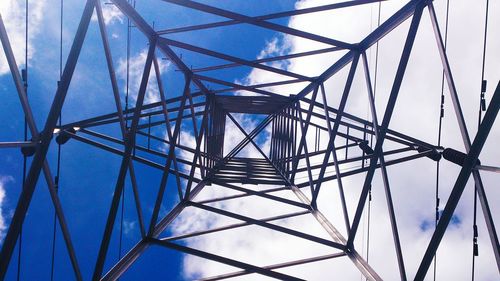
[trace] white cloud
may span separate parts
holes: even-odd
[[[123,23],[124,21],[124,16],[121,12],[115,5],[111,4],[106,4],[102,6],[103,16],[106,25],[111,24],[116,22]]]
[[[102,2],[101,0],[101,4],[104,21],[106,25],[107,25],[119,22],[119,23],[123,24],[124,22],[125,17],[121,12],[114,4],[110,4],[107,2]],[[94,11],[94,13],[92,17],[92,21],[97,21],[97,16]]]
[[[136,230],[137,228],[137,222],[135,221],[124,220],[123,225],[123,230],[124,234],[128,236],[129,234],[132,235],[132,232]]]
[[[23,1],[9,0],[2,0],[0,3],[0,13],[4,22],[14,54],[18,66],[25,65],[25,7]],[[36,52],[32,41],[37,37],[40,31],[40,24],[44,16],[46,0],[39,0],[29,2],[29,26],[28,49],[28,60],[32,58]],[[3,48],[0,43],[0,75],[9,73],[9,69]]]
[[[5,202],[6,193],[5,186],[8,183],[14,181],[13,177],[9,176],[0,176],[0,241],[3,241],[3,239],[5,235],[5,231],[7,228],[6,221],[5,223],[5,218],[3,215],[4,210],[3,209],[3,205]]]
[[[129,62],[129,108],[134,107],[144,70],[145,63],[147,58],[148,49],[146,48],[137,54],[130,57]],[[159,92],[153,65],[152,66],[148,82],[144,104],[147,104],[159,101]],[[127,65],[126,59],[122,58],[118,61],[117,73],[118,77],[123,81],[123,93],[127,92],[126,91]],[[169,63],[162,60],[158,60],[159,64],[160,72],[161,73],[167,69]]]
[[[441,74],[441,67],[427,11],[425,11],[407,72],[391,124],[392,128],[432,143],[436,143]],[[410,163],[388,167],[390,181],[408,276],[413,278],[433,230],[435,163],[427,158]],[[267,265],[303,257],[310,257],[332,252],[313,244],[253,226],[185,240],[189,246],[258,265]],[[480,52],[483,6],[472,7],[465,1],[453,1],[450,18],[449,56],[471,136],[476,131],[478,88],[480,81]],[[449,227],[438,252],[438,280],[466,280],[470,278],[472,203],[472,190],[470,182],[455,213],[459,221]],[[289,26],[350,42],[360,41],[374,24],[377,6],[367,7],[295,17],[289,21]],[[399,278],[380,172],[377,171],[373,183],[370,244],[370,264],[384,279],[395,280]],[[406,22],[380,43],[379,80],[377,90],[377,109],[380,123],[409,24]],[[346,257],[323,262],[280,270],[310,280],[323,280],[332,274],[343,280],[357,280],[361,275]],[[216,203],[211,206],[258,218],[281,214],[293,209],[265,199],[247,198]],[[178,234],[230,224],[233,220],[188,207],[171,227]],[[476,265],[476,280],[492,280],[498,277],[489,239],[481,212],[478,216],[480,253]],[[311,76],[318,75],[333,63],[340,55],[335,53],[269,64],[276,67]],[[257,58],[318,49],[326,46],[308,40],[286,36],[269,41]],[[345,236],[336,182],[332,181],[323,185],[318,206]],[[224,265],[187,255],[184,259],[184,274],[187,279],[209,276],[238,270]],[[443,132],[443,146],[464,150],[449,96],[446,92],[446,109]],[[362,117],[367,117],[366,88],[360,65],[347,106],[348,111]],[[455,165],[442,160],[440,196],[442,210],[460,169]],[[364,175],[343,179],[349,213],[352,221]],[[324,237],[324,232],[310,215],[298,218],[282,220],[278,224]],[[325,84],[329,105],[337,107],[347,68]],[[245,84],[267,83],[282,78],[259,70],[254,70],[243,80]],[[489,140],[481,157],[482,162],[498,166],[499,149]],[[224,188],[211,185],[201,192],[199,198],[203,199],[235,193]],[[355,244],[359,252],[366,256],[366,216],[364,216]],[[500,195],[500,191],[491,187],[499,180],[494,175],[483,173],[490,202]],[[493,93],[500,71],[487,63],[486,71],[490,86],[487,96]],[[390,1],[383,4],[382,19],[386,19],[405,2]],[[285,96],[297,92],[302,87],[289,86],[270,89]],[[226,126],[227,148],[240,140],[232,128]],[[296,3],[298,9],[332,2],[307,0]],[[500,45],[500,37],[490,32],[489,46],[494,49]],[[435,2],[440,19],[444,14],[444,1]],[[496,125],[490,136],[490,140],[500,139],[500,131]],[[247,275],[243,280],[264,280],[263,276]],[[498,61],[498,54],[489,51],[488,61]],[[493,215],[498,221],[499,209],[492,206]],[[278,193],[283,197],[293,199],[293,193]],[[374,62],[374,54],[372,50],[368,54],[372,67]],[[309,131],[308,142],[313,143],[314,131]],[[424,223],[431,223],[431,228],[422,229]],[[492,6],[490,12],[497,11],[498,6]],[[263,190],[264,186],[255,186],[255,190]],[[470,54],[470,58],[463,58],[464,53]],[[392,146],[387,142],[386,149]]]
[[[291,49],[294,47],[288,37],[275,37],[271,40],[267,42],[263,50],[262,49],[255,59],[260,59],[284,55],[291,52]],[[270,83],[282,80],[292,80],[293,78],[256,68],[252,68],[250,74],[240,81],[236,80],[235,83],[245,85],[252,85]],[[260,88],[261,90],[265,90],[274,93],[287,96],[296,92],[304,87],[305,83],[300,83],[283,86],[275,86]],[[278,61],[263,63],[262,64],[278,69],[288,69],[290,66],[290,61],[286,60]],[[245,91],[240,91],[236,94],[243,95],[257,95],[257,94]]]

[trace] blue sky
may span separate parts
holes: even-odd
[[[62,164],[59,195],[63,204],[76,250],[84,276],[90,277],[104,227],[105,221],[121,158],[80,143],[71,141],[62,147]],[[64,123],[115,111],[113,100],[97,23],[92,20],[62,114]],[[55,92],[59,68],[59,14],[59,1],[46,0],[43,8],[44,16],[37,25],[37,33],[30,41],[33,47],[33,58],[29,60],[29,83],[28,94],[38,127],[42,127]],[[23,229],[22,280],[35,280],[48,279],[50,275],[52,236],[53,210],[45,184],[39,183]],[[200,33],[178,37],[192,44],[202,43],[207,48],[217,47],[222,51],[253,59],[275,34],[238,26],[233,28],[234,33]],[[181,255],[171,250],[153,247],[132,267],[123,280],[162,280],[157,273],[167,273],[173,277],[168,280],[182,280]],[[4,141],[11,140],[21,140],[23,135],[23,115],[10,74],[0,75],[0,92],[3,97],[0,110],[3,116],[9,116],[9,121],[0,125],[0,139]],[[16,149],[4,149],[0,158],[0,167],[6,193],[2,206],[2,213],[8,224],[20,191],[22,179],[22,154]],[[217,19],[204,14],[187,12],[175,6],[162,3],[151,5],[137,4],[137,8],[145,18],[155,20],[156,27],[172,27],[192,24],[195,15],[197,22],[209,22]],[[84,5],[82,1],[64,0],[63,58],[65,61]],[[111,21],[108,25],[115,66],[126,59],[126,20],[122,16]],[[234,1],[229,5],[232,10],[252,15],[292,9],[295,1],[277,1],[271,5],[262,4],[254,5],[244,1]],[[131,228],[123,236],[123,253],[135,243],[139,237],[135,211],[133,207],[130,185],[128,180],[125,193],[125,222],[131,223]],[[151,203],[159,181],[160,173],[136,163],[139,186],[149,187],[140,192],[143,200]],[[72,275],[70,264],[58,226],[55,265],[55,280],[65,280]],[[176,91],[183,86],[179,76],[170,65],[166,75],[167,98],[179,95]],[[132,29],[131,56],[135,57],[147,47],[145,39],[137,30]],[[115,229],[108,256],[108,262],[116,261],[118,250],[118,228]],[[15,280],[17,268],[17,248],[10,266],[7,280]],[[47,156],[55,174],[56,146],[52,146]],[[223,44],[223,40],[244,40],[246,48],[242,48],[229,44]],[[229,79],[245,78],[245,71],[239,71]],[[202,59],[195,62],[200,66],[209,65],[214,62]],[[165,260],[160,267],[148,266],[159,259]],[[109,130],[115,134],[119,133],[117,126],[109,126]],[[125,88],[124,79],[119,79],[120,90]],[[174,203],[169,192],[167,202]],[[23,45],[17,45],[13,48],[25,49]],[[167,190],[175,183],[170,180]],[[185,59],[189,60],[189,54],[183,54]]]
[[[62,148],[62,166],[59,192],[84,278],[91,276],[120,164],[122,158],[70,139]],[[39,129],[43,125],[56,88],[59,72],[59,0],[38,1],[32,18],[29,67],[29,98]],[[116,111],[114,103],[97,22],[92,20],[62,113],[64,123]],[[438,87],[440,68],[433,48],[427,48],[430,37],[428,19],[424,14],[423,31],[416,43],[417,49],[405,89],[409,92],[421,94],[420,99],[402,98],[398,113],[401,117],[393,122],[396,128],[427,140],[434,139],[434,123],[425,122],[435,117],[437,111],[429,109],[436,104],[437,94],[431,98],[429,93]],[[179,34],[174,34],[168,38],[252,60],[259,56],[314,49],[319,46],[288,38],[268,30],[236,24],[231,28]],[[47,280],[50,276],[53,210],[46,185],[40,180],[31,204],[23,231],[22,280]],[[414,197],[432,198],[433,187],[420,191],[417,187],[429,185],[433,178],[425,179],[414,172],[419,169],[402,165],[388,170],[394,174],[394,186],[412,189],[404,193],[396,187],[394,193],[402,198],[396,207],[409,207],[401,212],[402,236],[406,242],[414,240],[416,245],[424,245],[432,231],[433,217],[433,201]],[[121,280],[167,280],[161,276],[169,275],[168,280],[183,280],[219,269],[211,264],[189,259],[183,255],[165,248],[151,247],[127,272]],[[466,80],[472,76],[468,69],[474,69],[473,77],[477,80],[478,60],[478,46],[465,44],[468,40],[461,32],[480,38],[481,20],[461,30],[461,19],[467,16],[479,18],[482,10],[480,5],[468,15],[463,1],[456,5],[452,15],[457,27],[450,33],[451,57],[457,70],[457,80],[466,104],[476,102],[476,95],[469,94],[478,85]],[[332,17],[303,18],[272,20],[276,23],[313,30],[321,34],[350,38],[367,32],[374,18],[372,6],[358,11],[339,18]],[[221,18],[163,3],[146,4],[138,0],[137,9],[151,25],[154,20],[156,30],[216,21]],[[1,213],[7,226],[17,201],[22,183],[22,155],[18,149],[2,149],[0,156],[0,180],[6,195],[0,202]],[[22,140],[23,136],[23,116],[10,74],[0,72],[0,115],[9,122],[0,123],[0,141]],[[110,19],[107,26],[123,105],[125,88],[124,65],[126,54],[126,18],[110,12],[112,7],[104,5]],[[471,204],[469,200],[460,206],[443,255],[453,257],[453,242],[460,253],[468,253]],[[259,1],[225,1],[223,8],[248,15],[257,15],[293,9],[297,4],[291,0]],[[146,220],[150,215],[161,173],[136,162],[135,167]],[[380,76],[382,106],[384,89],[390,86],[393,69],[402,45],[401,36],[408,30],[406,23],[390,37],[393,41],[382,41],[382,54],[388,63],[381,66],[386,71]],[[64,0],[63,61],[66,57],[85,3],[78,0]],[[125,202],[123,254],[141,237],[138,230],[130,182],[128,178],[125,190]],[[18,62],[22,62],[23,42],[22,38],[24,5],[11,0],[10,11],[0,10],[5,21],[5,14],[12,15],[6,23],[10,37],[20,37],[15,46]],[[266,77],[260,72],[241,67],[217,72],[217,77],[229,81],[267,82],[275,77]],[[165,85],[167,98],[179,95],[183,85],[180,73],[167,60],[162,60],[163,69],[162,76]],[[69,280],[72,276],[71,266],[58,228],[56,249],[55,280]],[[132,72],[142,73],[141,57],[148,46],[143,35],[133,27],[131,44]],[[277,66],[300,73],[317,73],[329,65],[333,57],[322,58]],[[260,249],[258,244],[242,245],[238,239],[225,245],[203,239],[187,243],[192,246],[220,247],[221,252],[231,252],[234,247],[241,247],[259,258],[254,249]],[[188,66],[193,68],[213,65],[223,62],[173,48]],[[486,244],[481,244],[486,254],[481,256],[482,280],[490,280],[492,260]],[[112,237],[105,272],[118,256],[118,222]],[[373,207],[375,214],[380,214],[380,225],[388,225],[383,213],[383,194],[380,190],[373,195],[381,201]],[[475,131],[476,107],[466,106],[466,114],[471,133]],[[16,248],[6,280],[15,280],[17,268],[17,252]],[[366,104],[357,99],[350,108],[362,117],[366,113]],[[490,153],[487,162],[494,164],[499,151],[489,142],[485,149]],[[417,113],[417,108],[426,112],[411,131],[406,125]],[[490,63],[487,74],[491,81],[489,86],[492,90],[499,74]],[[198,213],[194,213],[192,218],[206,225],[224,224],[224,220],[207,221]],[[120,137],[119,127],[115,124],[96,130]],[[405,1],[396,1],[388,5],[382,17],[386,18]],[[55,174],[56,146],[52,145],[47,158]],[[176,201],[175,192],[168,192],[163,209],[168,210]],[[447,166],[443,177],[453,182],[457,167]],[[407,253],[409,261],[422,254],[418,246],[411,246]],[[447,121],[448,136],[457,135],[457,126],[451,118]],[[130,88],[133,104],[138,81],[137,75],[132,75]],[[248,131],[258,122],[256,118],[241,116]],[[435,1],[439,16],[443,16],[444,1]],[[388,276],[394,269],[384,267],[381,258],[378,265]],[[166,190],[174,191],[174,177],[170,176]],[[182,217],[173,227],[180,229],[188,217]],[[443,262],[444,277],[455,275],[446,275],[452,266]],[[491,50],[499,46],[500,39],[494,35]],[[457,146],[462,144],[451,137],[446,145]],[[333,81],[326,89],[333,92],[338,90]],[[153,129],[155,135],[164,136],[164,129]],[[266,142],[267,135],[263,134],[258,140],[263,146]],[[302,1],[298,6],[314,5],[314,1]],[[499,179],[486,177],[485,182],[493,184]],[[382,239],[387,233],[375,231],[375,236]],[[276,245],[287,245],[287,239],[277,240]],[[354,178],[350,184],[358,186],[361,178]],[[483,225],[481,225],[483,241],[488,241]],[[358,193],[352,192],[347,199],[354,201]],[[447,116],[452,116],[452,109],[447,102]],[[490,59],[498,57],[498,52],[490,51]],[[217,6],[221,1],[202,1]],[[158,91],[151,85],[151,98]],[[493,212],[498,217],[500,209],[494,206]],[[419,160],[416,167],[424,167],[425,162]],[[234,133],[232,143],[242,136]],[[468,265],[468,256],[459,262]],[[445,185],[443,197],[451,189]],[[233,233],[220,239],[231,240]],[[188,130],[193,126],[186,122],[184,129]],[[492,134],[499,136],[498,125]],[[384,251],[375,245],[375,253]],[[459,60],[463,54],[468,54],[466,59]],[[193,229],[190,221],[185,228]],[[499,192],[490,188],[493,196]],[[430,167],[419,171],[431,172]],[[377,178],[374,187],[382,182]],[[330,103],[336,102],[333,94]],[[491,9],[498,11],[498,4]],[[419,82],[428,77],[427,83]],[[162,144],[152,143],[157,148]],[[333,18],[331,25],[326,24]]]

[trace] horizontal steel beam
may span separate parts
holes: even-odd
[[[37,142],[29,141],[15,141],[13,142],[0,142],[0,148],[15,148],[30,147],[34,147],[38,144]]]
[[[329,254],[325,255],[308,258],[287,262],[265,266],[263,268],[271,270],[284,268],[311,263],[345,256],[346,254],[342,252],[342,253]],[[252,273],[245,270],[234,272],[211,277],[202,278],[197,281],[210,281],[221,280],[250,274]]]
[[[277,272],[272,271],[268,269],[256,266],[246,263],[231,259],[218,255],[188,247],[173,243],[168,241],[151,238],[147,238],[147,242],[158,245],[182,252],[218,262],[243,269],[247,271],[260,274],[282,280],[304,280],[289,275]]]
[[[172,241],[184,239],[212,233],[239,228],[246,226],[253,225],[247,221],[243,223],[238,223],[220,227],[204,230],[194,232],[186,234],[176,235],[178,236],[167,237],[159,240],[166,241]],[[259,219],[260,221],[267,222],[285,219],[299,216],[309,214],[309,211],[299,211],[301,212],[296,212],[283,215],[276,216],[265,218]]]
[[[348,49],[356,49],[356,45],[329,38],[315,34],[310,33],[296,29],[266,21],[261,20],[240,14],[232,12],[197,2],[188,0],[163,0],[163,1],[175,4],[197,10],[235,20],[260,27],[295,36],[319,42]]]
[[[308,14],[318,12],[338,9],[361,5],[368,4],[385,1],[386,0],[357,0],[355,1],[350,1],[342,2],[307,8],[299,9],[254,17],[252,17],[256,20],[267,20],[300,15]],[[215,22],[211,23],[175,28],[157,31],[158,35],[168,34],[191,31],[213,28],[218,27],[228,26],[237,24],[241,24],[243,22],[236,20],[227,20],[225,21]]]
[[[245,216],[220,209],[205,205],[194,202],[188,202],[188,205],[192,206],[211,212],[239,220],[245,221],[266,228],[284,233],[301,238],[327,246],[341,250],[345,250],[345,246],[337,242],[335,242],[315,236],[284,227],[272,224],[255,219]]]

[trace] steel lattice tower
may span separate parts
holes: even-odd
[[[43,128],[37,127],[3,22],[0,17],[0,37],[32,139],[26,142],[3,143],[2,147],[22,147],[32,159],[27,178],[1,250],[0,261],[0,280],[5,277],[37,183],[44,182],[48,187],[76,279],[83,280],[80,265],[67,223],[70,218],[64,213],[51,168],[46,159],[50,146],[76,140],[122,158],[106,223],[93,273],[92,280],[117,280],[144,253],[152,246],[160,246],[232,266],[242,270],[204,279],[216,280],[256,273],[282,280],[303,280],[278,271],[283,268],[326,260],[349,259],[367,280],[383,280],[363,257],[354,243],[369,196],[374,175],[377,170],[381,172],[391,228],[390,241],[394,244],[401,280],[424,280],[469,178],[473,177],[499,272],[500,254],[499,242],[488,200],[481,178],[480,169],[489,169],[476,162],[497,116],[500,104],[500,86],[496,89],[477,134],[470,134],[467,128],[433,4],[431,0],[411,0],[357,43],[352,44],[273,23],[274,19],[369,4],[380,1],[372,0],[351,1],[260,16],[249,16],[188,0],[164,0],[186,9],[193,9],[225,18],[221,21],[175,29],[156,31],[127,0],[110,0],[148,40],[149,48],[135,105],[130,108],[123,108],[109,41],[100,1],[87,0],[56,94]],[[430,18],[444,72],[466,153],[460,153],[394,130],[389,126],[420,23],[424,15]],[[408,276],[398,229],[386,167],[426,157],[430,166],[443,157],[460,165],[460,171],[415,276]],[[250,224],[330,247],[333,254],[295,260],[279,264],[260,266],[186,246],[176,240],[243,227]],[[188,44],[169,38],[168,34],[228,26],[246,24],[330,45],[324,49],[255,60],[249,60]],[[72,81],[86,35],[95,11],[116,106],[113,113],[58,125],[58,120]],[[409,27],[390,92],[383,108],[374,106],[373,83],[366,51],[404,22],[409,22]],[[119,261],[108,267],[108,252],[122,195],[128,179],[131,184],[142,238]],[[231,225],[167,238],[162,234],[186,208],[195,208],[241,221]],[[256,197],[295,207],[300,211],[266,218],[256,218],[214,207],[211,203],[235,199],[243,200]],[[345,52],[332,65],[318,76],[310,77],[272,66],[267,63],[333,52]],[[266,84],[244,85],[207,75],[202,72],[227,71],[242,66],[279,76],[282,80]],[[139,163],[162,173],[154,205],[146,207],[141,200],[134,167]],[[342,233],[320,210],[318,201],[327,183],[338,188],[346,233]],[[370,107],[370,118],[362,118],[345,111],[356,72],[364,76],[366,83],[366,100]],[[307,215],[326,231],[328,239],[272,223],[277,220]],[[167,58],[182,75],[184,88],[167,94],[161,77],[158,53]],[[344,194],[344,178],[361,174],[364,179],[354,212],[349,213]],[[210,67],[194,69],[181,59],[173,47],[226,62]],[[328,89],[323,85],[343,70],[347,71],[338,105],[327,104]],[[244,139],[230,151],[223,151],[229,121],[234,124]],[[233,190],[238,194],[196,201],[196,196],[203,190],[215,187]],[[146,104],[145,99],[150,75],[156,77],[160,101]],[[277,94],[267,91],[266,87],[294,84],[306,85],[297,93]],[[249,132],[236,118],[237,113],[259,116],[259,124]],[[270,152],[265,152],[255,139],[267,129],[270,133]],[[178,203],[164,215],[160,210],[163,200],[167,197],[178,197]],[[121,136],[103,133],[98,129],[111,124],[119,124]],[[184,129],[195,137],[194,148],[182,143],[180,135]],[[307,136],[314,131],[324,139],[312,149]],[[163,126],[166,130],[165,139],[151,134],[151,128]],[[242,157],[240,153],[249,146],[258,152],[258,157]],[[151,141],[161,142],[166,148],[162,150],[149,145]],[[143,213],[144,207],[152,208],[152,215],[147,217]],[[277,192],[288,192],[296,198],[278,196]],[[174,179],[176,187],[172,188],[167,184],[169,177]],[[395,149],[383,150],[383,144],[391,143]],[[252,95],[230,94],[244,90]],[[312,163],[312,157],[323,160],[318,164]],[[215,90],[210,85],[219,85]]]

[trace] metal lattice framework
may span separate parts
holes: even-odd
[[[149,49],[135,106],[129,109],[123,109],[100,1],[87,0],[86,5],[49,113],[42,131],[37,127],[3,22],[0,17],[0,37],[32,138],[26,142],[1,143],[3,147],[19,147],[33,149],[32,162],[0,255],[0,280],[5,277],[24,220],[41,172],[48,187],[76,279],[83,279],[65,216],[46,156],[50,146],[72,139],[121,156],[121,164],[93,274],[92,280],[116,280],[153,244],[240,268],[237,272],[211,277],[203,280],[215,280],[255,273],[284,280],[302,280],[275,270],[323,260],[347,257],[368,280],[382,279],[356,249],[354,244],[375,171],[379,169],[382,175],[393,239],[401,280],[423,280],[460,199],[468,179],[472,173],[499,272],[500,268],[500,254],[499,241],[480,173],[481,168],[477,160],[495,120],[500,106],[500,86],[496,89],[477,134],[471,137],[467,129],[432,1],[426,0],[411,0],[357,44],[351,44],[273,23],[272,19],[344,8],[378,2],[374,0],[350,1],[304,9],[252,17],[188,0],[164,0],[171,3],[228,19],[212,23],[158,31],[154,30],[126,0],[111,0],[149,40]],[[441,217],[414,277],[407,276],[386,167],[424,157],[439,161],[443,148],[391,129],[389,125],[424,9],[430,16],[446,80],[466,151],[461,160],[461,169]],[[189,247],[174,241],[186,238],[247,226],[255,225],[331,247],[333,254],[265,266],[258,266]],[[94,11],[97,17],[116,107],[116,112],[58,126],[57,122],[67,94]],[[243,23],[327,44],[328,48],[251,61],[167,38],[169,34],[235,25]],[[406,21],[411,21],[382,120],[378,121],[366,51],[394,29]],[[131,182],[142,239],[109,269],[105,268],[109,246],[127,176]],[[196,208],[241,221],[232,225],[171,237],[160,236],[186,207]],[[297,207],[300,211],[275,217],[254,218],[214,207],[209,203],[248,197],[258,197]],[[317,77],[309,77],[271,66],[267,63],[333,52],[345,51],[344,55]],[[162,172],[161,180],[149,223],[143,213],[134,167],[137,162]],[[343,236],[318,208],[317,201],[325,182],[337,182],[347,235]],[[230,69],[243,66],[279,75],[283,80],[267,84],[243,85],[202,74],[206,72]],[[348,113],[345,108],[359,64],[366,81],[366,98],[369,102],[371,118],[367,120]],[[177,93],[165,93],[156,52],[166,56],[184,76],[184,89]],[[315,219],[330,236],[326,239],[271,223],[276,220],[306,215]],[[349,214],[343,188],[343,178],[358,174],[365,177],[355,212]],[[192,69],[173,51],[173,47],[226,61],[220,65]],[[327,102],[327,93],[324,83],[343,69],[349,69],[339,104],[335,107]],[[227,122],[233,122],[245,137],[233,150],[225,154],[223,150]],[[195,197],[206,187],[215,185],[240,192],[235,195],[195,201]],[[328,135],[326,148],[309,151],[306,135],[313,130]],[[247,132],[234,116],[240,113],[265,116],[251,132]],[[265,87],[285,85],[303,82],[306,86],[299,92],[284,96],[268,91]],[[160,101],[149,104],[144,103],[150,74],[157,77]],[[191,130],[195,140],[194,149],[179,142],[183,122],[191,122]],[[271,130],[271,144],[269,153],[265,153],[256,142],[256,137],[267,128]],[[160,216],[160,207],[165,196],[178,196],[179,203],[164,216]],[[119,124],[122,136],[117,137],[101,133],[94,129],[107,124]],[[260,153],[258,158],[238,157],[239,153],[250,145]],[[151,134],[150,128],[164,126],[167,133],[164,139]],[[274,195],[277,191],[291,191],[299,200],[292,200]],[[166,190],[169,176],[175,177],[176,189]],[[167,149],[162,150],[149,146],[151,140],[163,143]],[[390,150],[382,150],[384,142],[391,142],[400,148]],[[256,190],[249,187],[258,184],[275,186],[264,190]],[[323,158],[322,164],[311,164],[310,157]],[[249,92],[253,95],[230,95],[238,91]],[[365,136],[372,136],[376,142],[370,144]],[[358,168],[346,169],[352,163],[360,164]],[[206,84],[219,85],[214,91]],[[300,173],[307,173],[303,179],[295,176]],[[327,168],[333,168],[335,172],[327,174]],[[339,139],[346,142],[338,146]],[[183,157],[187,152],[192,158]]]

